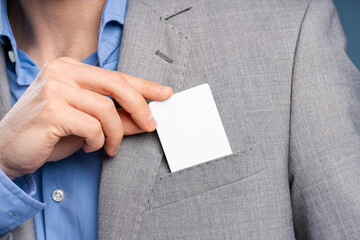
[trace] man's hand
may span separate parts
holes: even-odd
[[[163,100],[169,98],[172,94],[172,89],[156,83],[121,73],[90,66],[70,58],[61,58],[47,63],[24,94],[0,123],[0,168],[12,179],[35,171],[47,161],[57,161],[70,155],[82,147],[86,153],[95,151],[104,146],[106,153],[111,156],[117,153],[123,135],[129,135],[155,130],[156,123],[145,99],[156,100]],[[111,96],[122,106],[123,110],[117,110],[112,100],[106,96]]]

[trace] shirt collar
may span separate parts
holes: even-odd
[[[100,42],[100,37],[105,28],[108,23],[113,22],[123,25],[125,20],[126,8],[127,0],[107,0],[104,7],[101,19],[101,22],[99,30],[99,40],[98,47]],[[15,63],[20,63],[15,38],[12,32],[7,12],[7,0],[0,0],[0,40],[2,45],[8,49],[5,50],[9,51],[12,50],[14,55]],[[21,68],[20,64],[15,64],[16,75],[20,73],[20,68]],[[6,46],[8,42],[12,46]],[[121,43],[119,41],[118,45]]]
[[[11,51],[13,55],[12,57],[12,61],[18,62],[19,57],[18,56],[17,48],[16,43],[10,24],[8,17],[7,10],[7,0],[0,0],[0,40],[2,45],[4,46],[6,53],[10,55],[9,51]],[[16,64],[16,72],[20,72],[20,68],[19,64]]]
[[[108,22],[113,21],[117,22],[122,25],[124,24],[126,11],[126,5],[127,1],[125,0],[107,0],[104,7],[101,20],[101,27],[105,27]]]
[[[120,28],[124,25],[126,10],[127,0],[107,0],[104,7],[102,15],[101,22],[99,29],[98,38],[98,49],[97,47],[99,66],[103,68],[105,64],[111,54],[116,51],[118,52],[121,41],[121,33],[122,29]]]
[[[1,0],[0,3],[0,15],[1,13],[0,22],[0,35],[3,36],[10,37],[11,33],[11,32],[8,25],[9,25],[7,13],[7,1],[5,0]]]

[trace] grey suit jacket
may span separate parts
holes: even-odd
[[[179,171],[170,173],[156,132],[125,137],[118,154],[114,158],[104,157],[102,170],[99,199],[98,220],[99,239],[344,239],[360,239],[360,74],[344,53],[345,39],[332,0],[224,0],[220,1],[204,0],[129,0],[122,41],[118,70],[130,74],[171,86],[176,92],[207,82],[211,88],[234,154]],[[1,83],[0,87],[2,116],[10,109],[10,100],[3,54],[1,54]],[[0,239],[34,239],[34,223],[30,220]]]

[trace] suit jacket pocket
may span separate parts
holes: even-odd
[[[264,153],[261,142],[258,142],[244,151],[238,152],[228,156],[223,157],[190,167],[182,170],[167,174],[160,178],[156,179],[149,201],[150,209],[161,207],[199,194],[222,186],[236,182],[249,177],[261,171],[266,168]]]

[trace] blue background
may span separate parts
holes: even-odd
[[[360,0],[334,0],[336,6],[342,23],[345,34],[347,38],[347,53],[350,58],[356,66],[360,69]]]

